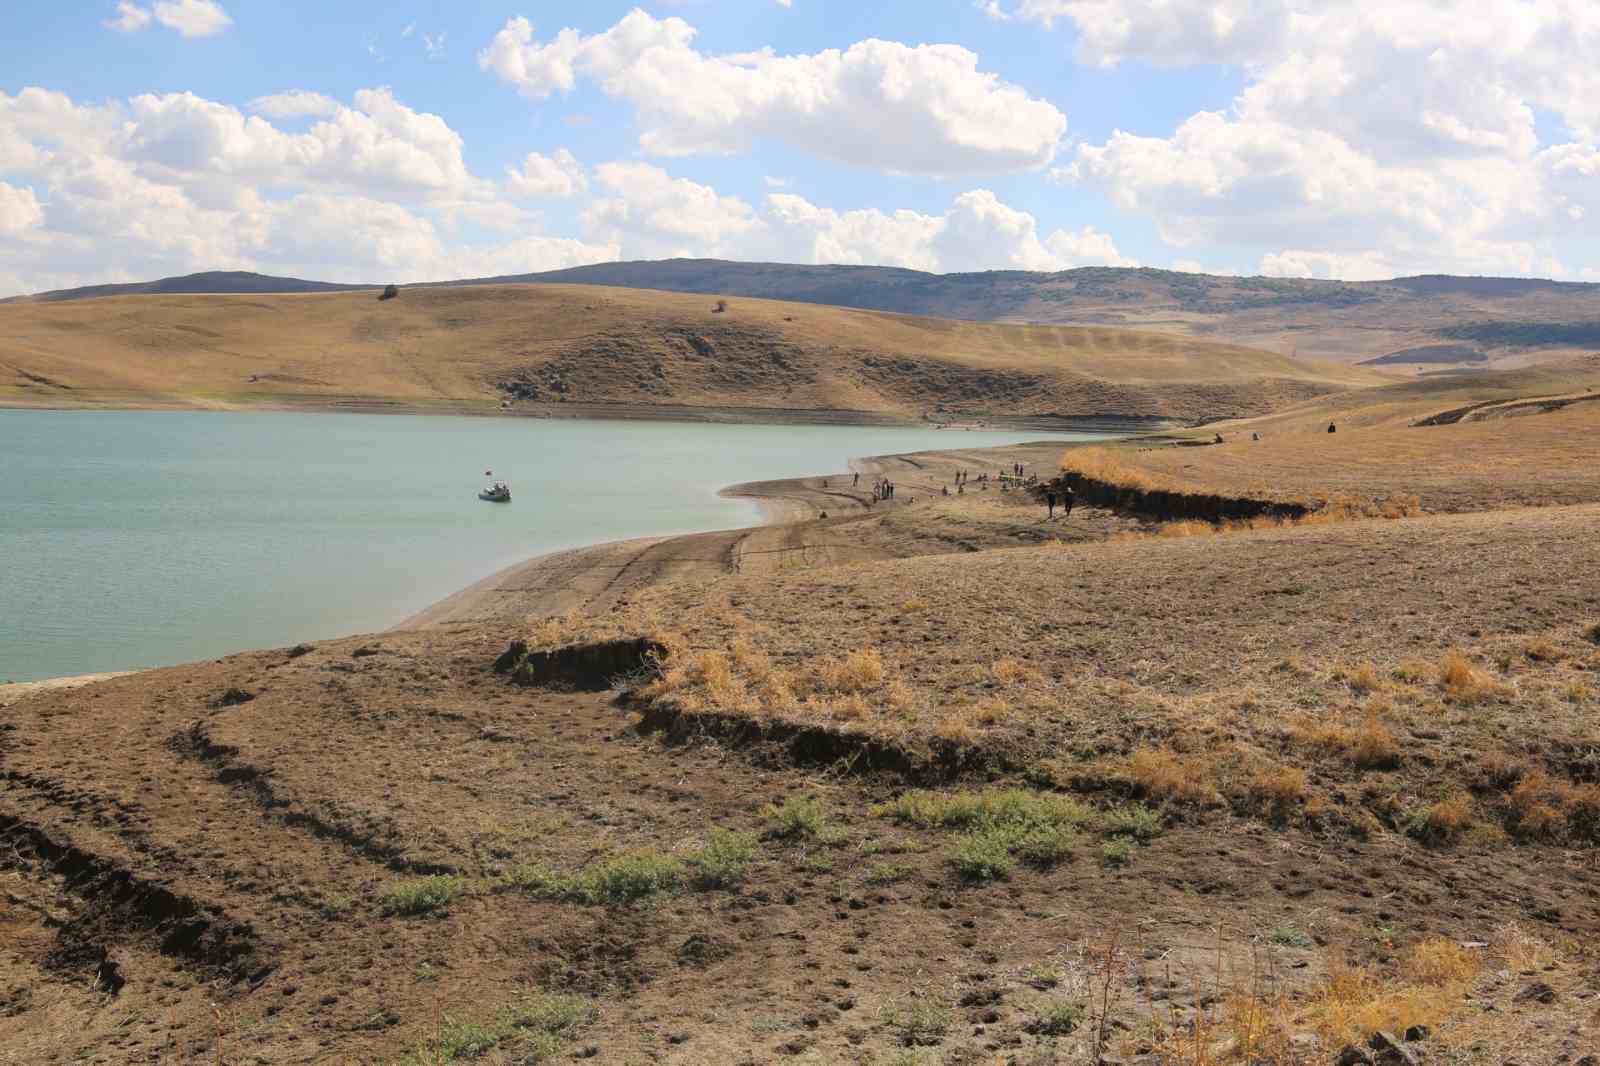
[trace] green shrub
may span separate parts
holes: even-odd
[[[1063,1001],[1048,1005],[1041,1011],[1029,1027],[1030,1031],[1042,1035],[1064,1035],[1070,1033],[1077,1028],[1082,1016],[1082,1007],[1075,1002]]]
[[[865,882],[872,885],[885,885],[899,882],[908,879],[915,871],[914,867],[906,864],[892,863],[879,863],[868,867],[864,877]]]
[[[1104,842],[1102,846],[1102,856],[1106,863],[1110,865],[1119,866],[1127,862],[1132,853],[1133,845],[1127,838],[1117,838]]]
[[[968,828],[987,825],[1060,825],[1085,826],[1095,819],[1092,809],[1073,798],[1059,794],[1014,788],[1000,791],[944,793],[912,789],[891,801],[874,807],[875,813],[902,823],[935,828]]]
[[[466,880],[460,876],[439,874],[406,881],[391,886],[380,895],[380,906],[384,914],[417,915],[433,912],[446,906],[466,889]]]
[[[961,876],[971,881],[985,881],[1006,878],[1017,865],[1011,854],[1012,833],[1002,828],[987,828],[968,833],[960,837],[949,853],[949,859]]]
[[[676,888],[683,876],[683,862],[673,857],[648,848],[621,854],[562,881],[560,895],[584,903],[617,903],[633,901]]]
[[[719,829],[712,829],[703,848],[687,859],[694,872],[693,880],[696,887],[705,889],[731,887],[742,882],[755,853],[756,839],[753,834],[735,832]]]
[[[580,996],[552,993],[535,993],[524,997],[489,1020],[461,1020],[448,1018],[431,1039],[424,1042],[398,1062],[397,1066],[433,1066],[480,1058],[505,1045],[515,1045],[515,1061],[529,1066],[550,1060],[558,1054],[578,1029],[593,1020],[594,1010],[589,1001]]]
[[[790,839],[813,838],[822,836],[830,826],[826,809],[820,801],[810,795],[790,795],[779,805],[768,805],[762,812],[766,825],[765,835],[772,838]]]
[[[951,1012],[946,1006],[931,1000],[920,999],[912,1001],[892,1013],[889,1018],[889,1026],[906,1046],[913,1047],[937,1044],[948,1031],[951,1024]]]
[[[1107,833],[1114,836],[1129,836],[1141,841],[1147,841],[1159,835],[1164,830],[1163,819],[1160,813],[1140,804],[1132,804],[1111,809],[1102,816],[1102,825]]]
[[[1027,828],[1014,836],[1011,843],[1011,852],[1023,862],[1031,866],[1040,867],[1052,866],[1070,857],[1072,849],[1078,840],[1078,833],[1069,826],[1038,826]]]

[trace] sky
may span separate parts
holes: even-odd
[[[810,263],[878,263],[942,272],[1115,265],[1226,273],[1366,279],[1434,272],[1600,279],[1600,3],[1590,0],[656,0],[636,5],[605,0],[61,0],[0,3],[0,296],[225,268],[369,284],[531,272],[611,260],[695,256]]]

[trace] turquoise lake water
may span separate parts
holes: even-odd
[[[743,526],[760,520],[752,502],[718,497],[717,490],[735,482],[845,471],[851,457],[938,448],[976,447],[1038,439],[1092,439],[1085,435],[900,428],[712,425],[708,424],[275,413],[0,411],[0,682],[172,664],[253,648],[383,629],[503,566],[549,551],[608,540]],[[475,499],[488,467],[513,485],[514,502],[498,506]]]

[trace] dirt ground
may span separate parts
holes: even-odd
[[[1058,444],[1009,452],[898,456],[795,485],[746,486],[802,522],[551,558],[507,573],[398,631],[250,653],[16,696],[0,710],[0,1063],[874,1063],[1326,1063],[1383,1029],[1396,1040],[1376,1061],[1577,1066],[1600,1049],[1600,504],[1519,508],[1176,538],[1104,510],[1048,520],[1035,501],[997,486],[936,497],[955,469],[1049,468]],[[898,502],[868,506],[859,496],[880,475],[898,482]],[[665,658],[618,652],[618,635],[659,638]],[[547,646],[562,681],[521,673]],[[1435,454],[1417,468],[1451,489]]]

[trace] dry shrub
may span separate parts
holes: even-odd
[[[1193,757],[1183,757],[1169,750],[1144,748],[1135,751],[1130,759],[1128,769],[1130,776],[1147,797],[1157,800],[1171,800],[1200,804],[1213,804],[1219,800],[1218,791],[1211,782],[1212,768],[1206,761]]]
[[[1392,731],[1384,723],[1375,709],[1370,709],[1359,724],[1353,725],[1339,720],[1302,717],[1290,725],[1290,733],[1302,742],[1339,752],[1359,769],[1389,769],[1400,762],[1399,745]]]
[[[1489,752],[1480,757],[1477,768],[1477,778],[1487,787],[1505,789],[1515,785],[1527,772],[1527,767],[1520,759],[1505,752]]]
[[[974,721],[983,725],[994,725],[1008,718],[1012,714],[1012,709],[1008,702],[1002,698],[993,696],[981,698],[973,709],[971,716]]]
[[[1020,660],[1010,657],[1006,657],[995,661],[991,666],[991,673],[997,681],[1006,684],[1013,684],[1026,681],[1032,672],[1028,666]]]
[[[1439,684],[1449,697],[1463,703],[1472,703],[1498,694],[1502,687],[1484,670],[1476,666],[1466,654],[1459,649],[1451,648],[1445,652],[1440,661],[1437,677]]]
[[[1399,1033],[1416,1024],[1434,1029],[1461,1007],[1480,965],[1478,958],[1452,941],[1435,937],[1419,942],[1406,954],[1402,966],[1404,980],[1389,979],[1376,970],[1332,958],[1325,977],[1298,1000],[1264,992],[1259,980],[1234,986],[1220,997],[1220,1009],[1213,1015],[1202,1009],[1192,1022],[1177,1025],[1165,1035],[1160,1052],[1162,1061],[1209,1065],[1231,1059],[1275,1063],[1311,1061],[1292,1041],[1296,1033],[1311,1033],[1323,1050],[1362,1044],[1377,1030]]]
[[[884,669],[880,652],[875,647],[853,650],[841,660],[826,660],[817,666],[814,673],[823,687],[839,693],[863,693],[877,688],[883,683]]]
[[[1537,662],[1555,662],[1565,657],[1565,653],[1557,646],[1547,639],[1543,638],[1535,638],[1526,642],[1523,647],[1523,652],[1528,659]]]
[[[1433,985],[1445,985],[1468,981],[1475,977],[1481,968],[1481,956],[1455,941],[1434,935],[1413,945],[1402,961],[1402,972],[1413,981]]]
[[[1131,466],[1111,450],[1103,447],[1072,448],[1061,456],[1058,465],[1063,472],[1076,473],[1094,480],[1126,488],[1153,490],[1193,491],[1192,487],[1183,486],[1174,481],[1170,481],[1148,471]]]
[[[1515,828],[1525,835],[1538,838],[1555,839],[1567,836],[1590,841],[1600,839],[1600,784],[1577,784],[1554,777],[1542,769],[1535,769],[1522,776],[1508,797],[1509,806],[1516,819]]]
[[[1284,814],[1295,805],[1304,801],[1308,790],[1307,774],[1299,768],[1283,766],[1266,767],[1262,766],[1252,772],[1246,783],[1246,791],[1255,803],[1268,809],[1275,814]]]
[[[1492,939],[1507,968],[1515,972],[1538,971],[1555,961],[1556,954],[1553,948],[1543,940],[1514,923],[1509,923],[1496,931]]]
[[[845,721],[860,721],[870,716],[872,708],[862,696],[854,692],[828,701],[828,710],[831,717]]]
[[[770,658],[767,653],[756,646],[748,637],[740,636],[730,645],[729,654],[732,663],[752,681],[759,682],[766,680],[772,670]]]
[[[975,741],[977,735],[970,718],[963,714],[954,714],[941,719],[934,728],[933,733],[939,739],[959,745],[970,745]]]
[[[1398,680],[1410,683],[1422,682],[1434,675],[1433,667],[1426,661],[1415,658],[1406,658],[1399,663],[1392,669],[1392,675]]]
[[[1428,836],[1436,838],[1448,838],[1456,836],[1471,824],[1474,808],[1473,798],[1468,792],[1460,791],[1427,807],[1421,814],[1422,829]]]
[[[913,597],[901,603],[900,608],[901,612],[907,614],[919,612],[927,609],[929,605],[928,601],[920,597]]]
[[[1404,967],[1411,975],[1411,982],[1402,984],[1386,981],[1370,970],[1336,962],[1330,963],[1326,980],[1313,993],[1310,1016],[1324,1046],[1332,1048],[1362,1043],[1376,1031],[1402,1032],[1415,1024],[1437,1029],[1441,1021],[1460,1007],[1467,982],[1476,971],[1471,958],[1453,954],[1464,950],[1441,938],[1430,938],[1413,947]],[[1453,972],[1460,976],[1443,976]]]
[[[1382,688],[1382,682],[1376,667],[1369,661],[1355,665],[1340,663],[1335,665],[1332,672],[1334,678],[1345,682],[1353,692],[1364,695]]]

